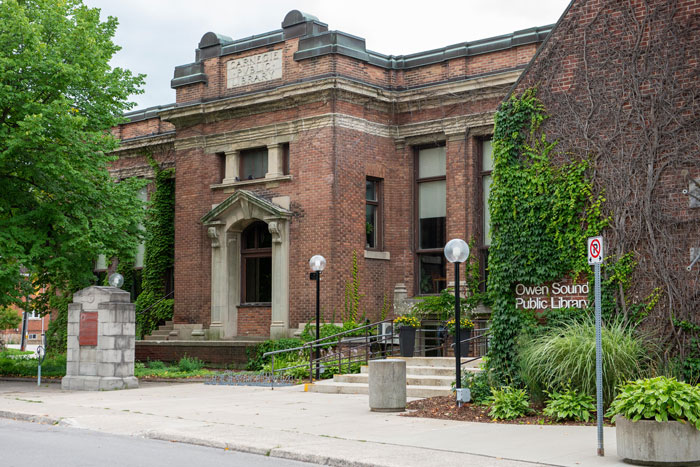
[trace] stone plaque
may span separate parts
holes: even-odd
[[[80,316],[79,346],[97,346],[98,326],[98,312],[83,312]]]
[[[227,62],[227,88],[234,88],[272,80],[282,78],[282,50],[277,50],[269,52],[263,53],[239,59],[235,59]]]

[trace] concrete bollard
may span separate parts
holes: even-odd
[[[371,411],[382,412],[400,412],[405,410],[406,404],[406,361],[397,359],[386,359],[384,360],[371,360],[369,363],[369,405]]]

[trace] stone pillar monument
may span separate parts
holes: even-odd
[[[73,302],[68,308],[67,368],[66,375],[62,380],[62,389],[73,390],[106,390],[138,388],[138,380],[134,376],[135,338],[135,307],[130,302],[130,293],[114,287],[91,286],[75,293]]]

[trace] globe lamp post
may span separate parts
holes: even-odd
[[[310,275],[310,279],[316,281],[316,346],[320,338],[320,276],[326,265],[326,259],[320,255],[314,255],[309,261],[309,266],[313,272]],[[316,380],[320,379],[320,369],[318,360],[320,356],[318,345],[316,347],[314,352],[316,363]]]
[[[461,388],[461,340],[460,327],[461,323],[460,314],[460,295],[459,264],[465,262],[469,255],[469,247],[465,241],[461,239],[452,239],[446,245],[444,249],[444,253],[447,260],[455,265],[455,350],[454,348],[456,371],[456,384],[457,406],[460,407],[463,399]]]

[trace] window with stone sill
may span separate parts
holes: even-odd
[[[220,171],[222,180],[240,182],[263,179],[267,177],[284,176],[289,175],[289,143],[283,143],[275,146],[279,149],[272,161],[270,159],[270,146],[245,149],[235,152],[232,158],[227,157],[227,153],[220,153]],[[232,162],[237,169],[229,171],[225,165]],[[273,167],[269,166],[273,162]]]
[[[443,251],[446,240],[446,152],[445,145],[425,148],[419,148],[416,152],[416,211],[416,270],[417,286],[418,294],[437,294],[446,287],[446,265]]]
[[[382,240],[383,238],[383,233],[382,229],[383,225],[383,188],[381,179],[372,177],[366,177],[366,221],[365,225],[366,243],[366,250],[378,251],[383,248]]]

